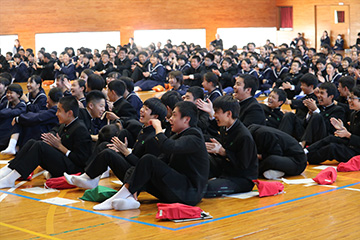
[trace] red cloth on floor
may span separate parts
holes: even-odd
[[[332,167],[327,167],[327,168],[323,170],[314,178],[312,179],[316,182],[321,185],[326,185],[331,184],[335,181],[337,177],[337,173],[335,169]]]
[[[283,192],[284,188],[284,186],[282,183],[278,182],[270,182],[257,180],[253,180],[253,181],[257,186],[259,193],[259,197],[272,196],[277,195]]]
[[[201,216],[202,209],[198,207],[195,207],[179,203],[167,204],[159,203],[157,204],[158,208],[158,211],[156,217],[158,219],[185,219],[200,218]]]
[[[337,166],[337,171],[340,172],[347,172],[356,171],[360,171],[360,155],[359,155],[351,158],[348,162],[344,163],[344,162],[339,163],[338,168]]]
[[[53,178],[48,179],[45,183],[45,188],[62,189],[68,189],[77,187],[68,183],[67,182],[64,176],[61,177]],[[78,176],[82,173],[78,173],[76,174],[71,174],[74,175]]]

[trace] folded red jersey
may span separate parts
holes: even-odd
[[[335,169],[332,167],[327,167],[327,168],[323,170],[314,178],[312,179],[316,182],[321,185],[326,185],[331,184],[335,181],[337,177],[337,173]]]
[[[156,217],[158,219],[168,219],[172,220],[177,219],[185,219],[200,218],[201,216],[202,209],[198,207],[195,207],[179,203],[167,204],[159,203],[157,204],[158,208],[158,211]]]
[[[345,163],[343,162],[338,164],[337,171],[340,172],[347,172],[356,171],[360,171],[360,155],[352,157],[349,161]]]
[[[270,182],[257,180],[253,180],[253,181],[257,186],[259,193],[259,197],[272,196],[277,195],[283,193],[284,187],[284,186],[282,183],[278,182]]]
[[[68,189],[77,187],[68,183],[67,182],[64,176],[60,176],[62,177],[52,178],[48,179],[45,183],[45,188],[60,189]],[[76,174],[71,174],[74,175],[78,176],[82,173],[78,173]]]

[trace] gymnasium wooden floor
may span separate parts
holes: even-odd
[[[160,221],[155,218],[157,212],[156,199],[147,193],[142,193],[139,197],[141,204],[140,209],[127,211],[93,211],[92,207],[97,203],[84,201],[78,199],[84,194],[84,189],[77,188],[39,195],[21,191],[26,188],[39,187],[43,188],[45,180],[42,174],[42,169],[38,168],[32,181],[17,181],[15,188],[7,189],[0,189],[0,239],[98,239],[303,239],[360,239],[360,172],[344,173],[339,173],[336,182],[329,186],[313,185],[289,185],[284,183],[285,193],[276,196],[260,198],[257,196],[246,199],[227,197],[204,199],[198,206],[212,215],[214,219],[181,223],[176,223],[168,221]],[[303,174],[295,177],[286,177],[286,179],[314,178],[321,170],[315,169],[316,165],[308,165]],[[56,197],[78,201],[72,204],[64,205],[51,204],[40,201]],[[102,179],[100,185],[109,187],[117,190],[122,186],[111,181],[118,180],[112,173],[110,178]],[[2,160],[0,167],[4,167],[4,160],[11,159],[5,155],[0,155]],[[327,162],[332,166],[337,162]]]

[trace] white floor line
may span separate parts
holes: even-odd
[[[15,187],[9,189],[7,192],[12,192],[22,185],[26,183],[27,182],[29,181],[22,181],[20,182],[19,183],[15,185]],[[40,175],[42,175],[45,171],[46,170],[42,171],[34,175],[33,175],[32,179],[33,179],[39,176]],[[8,194],[7,194],[3,193],[5,194],[0,195],[0,202],[6,198],[7,195],[8,197]]]
[[[352,188],[343,188],[347,190],[360,191],[360,189]]]

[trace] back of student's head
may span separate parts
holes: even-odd
[[[307,73],[301,77],[300,82],[306,84],[307,86],[311,86],[312,85],[314,89],[316,87],[318,83],[318,79],[317,78],[314,74],[308,73]]]
[[[3,86],[8,87],[10,85],[10,81],[9,80],[5,78],[0,76],[0,84],[5,85]]]
[[[93,90],[89,92],[88,92],[86,96],[86,101],[87,105],[90,103],[96,104],[98,102],[102,99],[106,100],[106,97],[105,96],[101,91],[97,90]]]
[[[175,106],[178,102],[182,101],[182,98],[180,94],[176,91],[169,91],[164,94],[163,94],[161,98],[161,102],[166,106],[173,110]]]
[[[23,91],[21,85],[20,85],[16,83],[12,83],[14,84],[10,84],[7,89],[7,91],[9,91],[16,92],[19,96],[20,94],[20,98],[23,94]]]
[[[126,87],[125,83],[121,80],[115,80],[111,82],[108,85],[108,89],[115,92],[118,97],[123,96],[125,91]]]
[[[134,84],[133,80],[129,77],[125,77],[123,76],[119,79],[124,82],[126,86],[126,88],[129,93],[133,92],[134,88]]]
[[[353,96],[360,98],[360,85],[356,85],[352,90],[351,92],[355,95]]]
[[[219,109],[221,109],[224,113],[228,111],[231,111],[232,115],[232,118],[235,119],[239,116],[240,110],[240,106],[237,100],[235,100],[232,96],[228,95],[223,95],[225,96],[221,96],[216,99],[213,104],[213,107],[215,111]]]
[[[283,101],[281,102],[285,103],[287,97],[287,93],[283,90],[278,88],[275,88],[271,91],[278,95],[278,101]]]
[[[112,71],[114,72],[110,72],[108,75],[108,77],[113,78],[116,80],[119,80],[121,78],[121,74],[118,72]]]
[[[181,85],[183,84],[183,75],[181,71],[173,71],[169,73],[169,78],[175,78],[177,82]]]
[[[88,76],[87,83],[88,90],[97,90],[101,91],[104,87],[105,86],[105,82],[103,78],[101,76],[94,74],[92,74]]]
[[[3,73],[2,74],[1,72],[0,77],[4,78],[8,80],[8,84],[6,85],[9,85],[11,83],[12,79],[12,77],[10,73],[6,72]]]
[[[336,86],[333,83],[327,82],[323,83],[319,86],[319,89],[322,89],[327,91],[327,95],[330,96],[332,95],[333,96],[333,100],[337,95],[337,90]]]
[[[167,110],[166,106],[162,103],[160,99],[156,98],[148,98],[144,103],[144,105],[148,107],[151,111],[151,115],[158,115],[158,119],[161,121],[163,121],[165,118],[167,114]]]
[[[79,109],[79,105],[77,100],[75,96],[66,96],[59,99],[59,105],[60,103],[65,112],[67,112],[71,110],[73,112],[73,116],[76,118],[78,115]]]
[[[65,79],[68,79],[68,76],[65,74],[61,74],[57,76],[56,79],[57,81],[64,82]]]
[[[339,79],[339,83],[343,88],[347,87],[350,92],[354,87],[356,83],[355,79],[352,77],[348,76],[344,76]]]
[[[244,80],[244,91],[247,88],[251,88],[251,96],[254,96],[256,91],[258,90],[258,84],[259,84],[255,76],[247,74],[241,74],[238,76]]]
[[[56,87],[51,89],[50,90],[48,94],[49,98],[55,103],[58,103],[61,98],[63,97],[63,93],[61,89]]]
[[[82,71],[82,73],[86,74],[88,77],[93,74],[94,74],[94,71],[90,69],[86,69]]]
[[[198,111],[197,107],[194,103],[187,101],[180,101],[182,102],[178,102],[175,106],[176,109],[177,107],[181,115],[181,118],[186,117],[190,117],[189,126],[191,127],[195,127],[197,126],[198,118]]]
[[[198,86],[193,86],[191,87],[186,91],[192,94],[194,99],[194,100],[199,99],[204,99],[204,92],[202,88]]]

